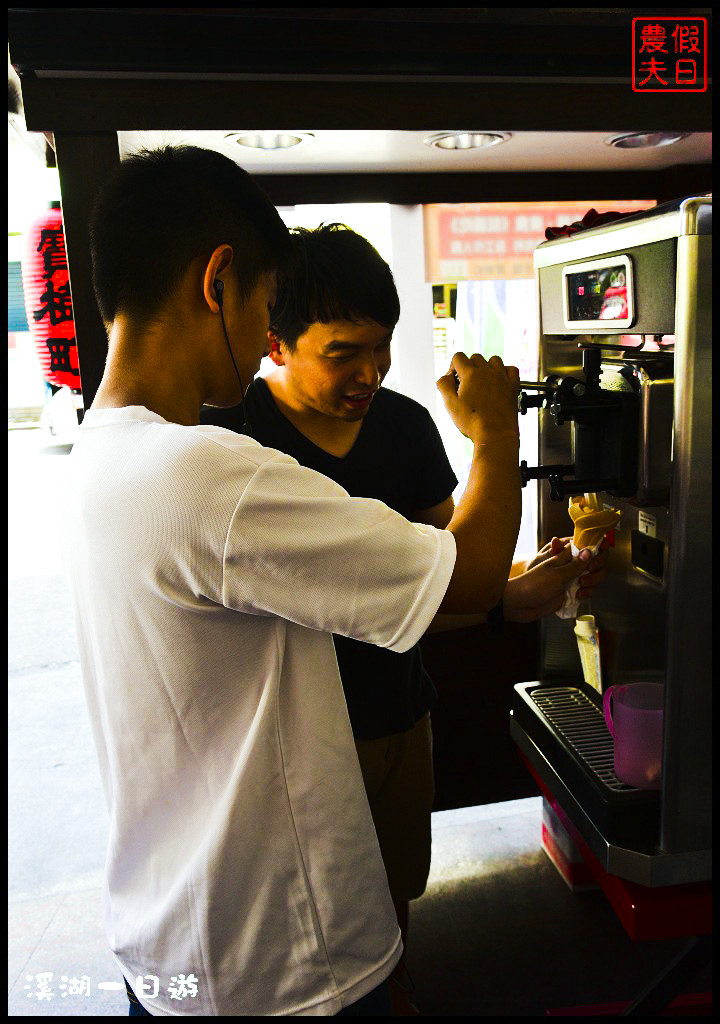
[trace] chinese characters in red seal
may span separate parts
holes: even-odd
[[[637,92],[703,92],[707,90],[707,18],[693,17],[634,17],[632,24],[632,89]]]

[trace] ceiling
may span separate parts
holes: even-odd
[[[9,8],[10,56],[20,76],[28,131],[54,133],[58,146],[74,152],[80,169],[89,161],[117,160],[116,135],[122,157],[140,148],[187,143],[218,150],[254,174],[276,203],[330,201],[441,202],[576,197],[666,199],[711,187],[711,64],[708,58],[708,89],[692,94],[642,93],[632,88],[631,43],[633,19],[656,10],[600,8]],[[311,132],[312,143],[284,150],[244,149],[227,137],[234,131]],[[506,143],[474,150],[445,151],[423,144],[428,135],[451,131],[511,133]],[[605,143],[613,134],[675,129],[689,134],[680,142],[657,149],[618,150]],[[683,9],[682,13],[712,20],[712,9]]]
[[[474,150],[445,151],[423,144],[428,137],[453,128],[452,122],[426,131],[354,130],[301,130],[314,134],[313,142],[282,150],[260,150],[240,146],[226,136],[241,130],[213,131],[122,131],[118,133],[121,156],[125,157],[138,149],[185,143],[215,150],[229,156],[252,173],[311,174],[336,173],[458,173],[474,171],[501,172],[585,171],[592,172],[645,171],[660,170],[680,165],[709,164],[712,158],[711,133],[694,133],[674,144],[657,149],[616,149],[604,141],[618,132],[610,122],[607,132],[514,132],[508,125],[464,126],[469,131],[511,131],[511,138],[501,144]],[[266,125],[261,128],[291,132],[287,125]],[[254,126],[244,131],[258,131]]]

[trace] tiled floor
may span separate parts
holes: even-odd
[[[633,1000],[684,944],[684,940],[635,943],[627,936],[601,890],[572,893],[540,847],[542,810],[540,797],[433,815],[433,864],[427,892],[412,908],[407,960],[415,986],[412,999],[424,1015],[471,1016],[544,1016],[547,1010]],[[705,991],[710,987],[708,971],[690,990]]]
[[[104,933],[100,889],[89,889],[60,895],[28,900],[11,904],[9,916],[9,1016],[127,1016],[127,1000],[124,991],[108,991],[97,986],[102,983],[123,983],[107,944]]]
[[[433,865],[427,893],[413,904],[407,962],[413,985],[411,997],[425,1016],[544,1016],[549,1009],[632,999],[681,946],[682,942],[633,943],[626,935],[600,891],[571,893],[540,847],[541,798],[531,799],[438,813],[433,816]],[[9,1016],[99,1016],[128,1015],[124,994],[97,988],[99,983],[117,982],[120,978],[104,939],[100,890],[94,887],[13,902],[10,909]],[[52,998],[40,1000],[41,975],[50,973]],[[66,978],[88,979],[88,994],[74,992]]]

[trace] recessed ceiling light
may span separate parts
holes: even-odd
[[[640,132],[614,136],[605,140],[606,144],[622,149],[651,148],[657,148],[673,144],[687,137],[691,133],[671,132]]]
[[[445,150],[465,150],[490,146],[502,143],[511,138],[511,133],[491,132],[461,132],[460,131],[439,133],[424,139],[425,144]]]
[[[230,133],[225,137],[238,145],[254,149],[265,150],[265,151],[291,148],[314,141],[314,134],[305,132],[285,131],[257,131],[236,132]]]

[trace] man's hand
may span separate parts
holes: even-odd
[[[586,548],[573,560],[570,548],[570,538],[553,538],[528,565],[527,571],[509,580],[504,593],[503,605],[505,618],[509,621],[530,622],[555,612],[562,606],[565,588],[571,580],[581,576],[578,600],[588,600],[595,587],[603,581],[607,544],[604,540],[599,553],[594,558]]]
[[[607,538],[604,538],[597,554],[590,562],[587,573],[581,578],[578,593],[578,601],[588,600],[592,595],[593,590],[605,577],[604,569],[607,558],[607,551],[611,545]],[[526,563],[523,571],[527,571],[565,550],[570,551],[572,537],[561,538],[553,537],[551,541],[542,548],[533,559]]]
[[[537,555],[526,563],[524,571],[528,571],[541,563],[547,559],[560,553],[565,549],[570,549],[572,538],[568,537],[561,538],[553,537],[551,541],[543,546],[538,552]]]
[[[516,443],[519,436],[517,399],[519,388],[519,371],[517,367],[504,365],[501,357],[494,355],[487,360],[478,353],[468,356],[461,352],[453,354],[450,370],[436,382],[449,414],[458,429],[475,444],[496,444],[500,438],[508,436]]]

